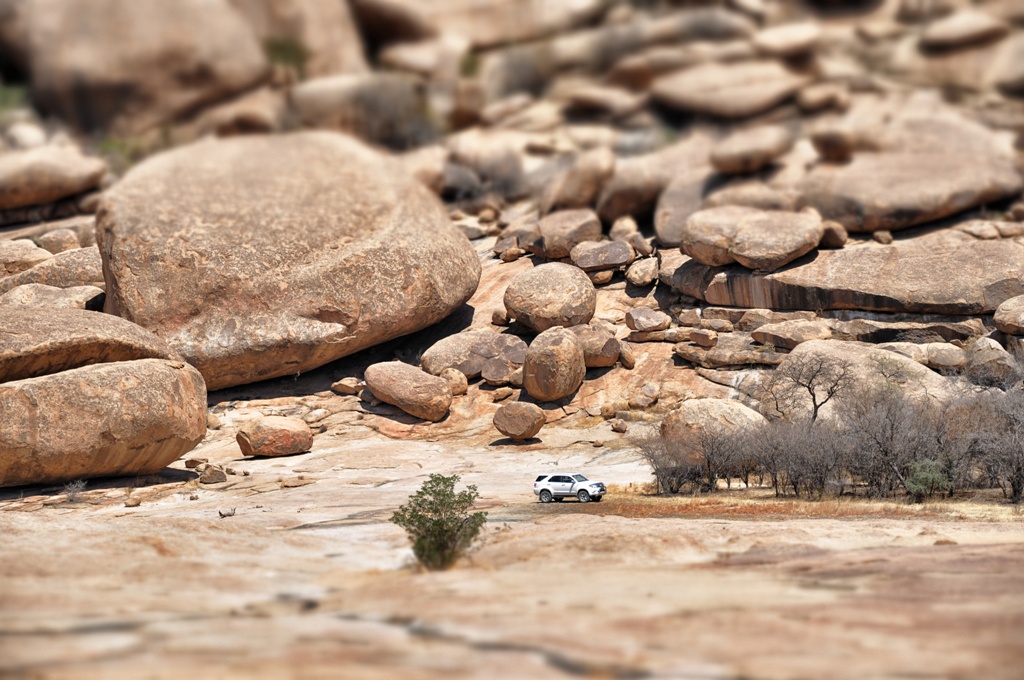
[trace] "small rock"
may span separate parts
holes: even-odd
[[[333,383],[330,388],[332,392],[342,395],[358,395],[365,386],[363,381],[355,377],[345,377]]]
[[[447,381],[452,392],[453,396],[457,396],[466,394],[468,389],[468,380],[465,374],[454,368],[446,368],[440,372],[440,377]]]
[[[609,237],[615,241],[627,241],[633,235],[639,233],[639,228],[634,218],[627,215],[617,218],[614,222],[609,233]]]
[[[836,249],[844,247],[848,240],[848,233],[843,225],[837,222],[829,220],[822,223],[823,235],[818,247],[823,248]]]
[[[672,318],[663,312],[646,307],[637,307],[628,311],[625,316],[625,322],[628,328],[632,330],[644,332],[663,330],[671,326]]]
[[[794,143],[794,136],[783,126],[759,126],[738,131],[716,145],[711,154],[711,162],[718,171],[725,173],[748,173],[758,171],[789,151]]]
[[[516,388],[521,388],[523,384],[523,370],[521,366],[512,371],[512,372],[509,376],[509,384]]]
[[[11,289],[0,296],[0,306],[12,306],[57,309],[72,309],[92,311],[102,311],[105,295],[102,290],[94,286],[73,286],[69,288],[62,288],[36,283],[29,283]]]
[[[586,209],[579,210],[565,210],[552,213],[540,220],[538,227],[542,240],[543,256],[550,259],[558,259],[568,257],[573,247],[582,242],[600,240],[602,233],[601,223],[596,214],[592,210]]]
[[[198,481],[203,484],[215,484],[222,483],[227,481],[227,476],[225,472],[222,468],[215,466],[209,466],[201,474]]]
[[[39,247],[27,238],[7,241],[0,241],[0,277],[16,274],[24,271],[52,257],[52,253],[43,248]]]
[[[208,411],[206,421],[207,419],[207,430],[219,430],[222,426],[222,422],[220,418],[215,414]]]
[[[133,496],[126,499],[123,506],[130,508],[139,507],[141,504],[141,497]]]
[[[74,230],[63,228],[48,232],[40,236],[37,240],[38,245],[53,254],[57,254],[64,251],[76,249],[81,247],[78,235]]]
[[[690,332],[690,341],[699,346],[706,348],[711,348],[716,346],[718,341],[718,335],[716,331],[709,329],[695,329]]]
[[[754,36],[753,42],[758,51],[767,56],[788,58],[808,53],[815,50],[822,35],[822,30],[817,22],[808,22],[785,24],[764,29]]]
[[[610,283],[614,277],[614,270],[602,270],[604,271],[589,272],[585,274],[594,286],[601,286]]]
[[[494,390],[492,394],[492,402],[496,403],[504,400],[510,397],[515,392],[512,388],[506,386],[500,387]]]
[[[506,310],[503,308],[501,309],[495,309],[492,313],[491,321],[492,325],[504,327],[509,325],[510,323]]]
[[[887,230],[878,230],[873,232],[872,236],[875,241],[881,244],[886,245],[892,244],[894,240],[891,232]]]
[[[1015,296],[1004,301],[996,308],[994,315],[993,320],[997,329],[1006,334],[1017,336],[1024,335],[1024,296]]]
[[[197,457],[195,458],[190,458],[185,460],[185,465],[186,469],[194,469],[208,462],[208,458],[202,457]]]
[[[617,418],[610,420],[610,425],[613,432],[619,433],[623,433],[627,432],[628,428],[628,423],[624,420]]]
[[[638,286],[645,287],[653,284],[657,279],[659,271],[659,264],[657,259],[653,258],[645,258],[634,262],[628,269],[626,273],[626,279],[632,284]]]
[[[542,409],[534,404],[516,401],[503,405],[495,413],[492,422],[496,429],[504,435],[518,441],[529,439],[537,435],[542,428],[546,421],[545,415]]]
[[[704,330],[710,330],[719,333],[725,333],[732,332],[734,328],[733,323],[726,319],[702,319],[700,323],[700,328]]]
[[[843,124],[829,124],[815,128],[810,134],[812,144],[817,152],[824,160],[835,163],[847,163],[853,156],[856,139],[853,130]]]
[[[633,248],[629,243],[621,241],[607,241],[605,242],[584,242],[577,245],[571,250],[570,257],[574,264],[585,272],[591,272],[615,269],[629,265],[633,260],[635,256]]]
[[[540,332],[556,326],[571,326],[589,322],[596,308],[596,290],[586,274],[574,266],[562,263],[546,263],[517,275],[509,285],[504,294],[504,303],[510,317],[536,331]]]
[[[595,368],[613,366],[619,358],[620,352],[620,344],[611,331],[592,324],[572,326],[569,330],[575,333],[584,351],[584,360],[587,368]]]
[[[289,455],[310,451],[313,443],[313,434],[308,424],[300,418],[276,416],[265,416],[246,422],[236,436],[236,440],[244,456],[264,456],[268,457]]]

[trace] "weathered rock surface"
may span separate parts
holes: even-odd
[[[301,77],[316,77],[333,74],[366,71],[368,67],[363,52],[363,44],[348,3],[331,0],[230,0],[231,4],[241,12],[261,42],[275,46],[300,45],[304,51]]]
[[[150,358],[180,360],[179,356],[162,340],[145,329],[117,317],[100,313],[74,309],[42,309],[23,307],[4,307],[0,313],[4,323],[0,335],[0,382],[32,378],[99,363],[130,361]]]
[[[545,207],[556,210],[561,209],[576,209],[589,208],[594,205],[605,184],[614,173],[616,161],[616,155],[606,147],[600,147],[580,154],[566,172],[559,176],[549,190]]]
[[[26,284],[12,289],[0,296],[0,306],[25,307],[53,309],[77,309],[95,311],[102,311],[104,296],[103,290],[94,286],[79,286],[68,288],[59,288],[42,284]]]
[[[550,259],[568,258],[574,246],[586,241],[600,241],[602,234],[601,223],[595,213],[587,208],[579,210],[565,210],[552,213],[540,220],[538,227],[542,240],[541,248],[543,256]]]
[[[50,375],[0,384],[0,458],[0,486],[62,482],[93,477],[154,474],[196,446],[206,433],[206,390],[200,373],[182,361],[145,359],[86,366]]]
[[[817,252],[814,260],[765,275],[758,275],[738,267],[712,268],[691,260],[680,265],[674,272],[671,285],[678,291],[716,305],[784,310],[857,309],[869,311],[934,313],[958,315],[990,313],[1006,299],[1024,294],[1024,246],[1013,241],[931,241],[920,239],[883,246],[863,246]]]
[[[670,316],[662,311],[653,309],[649,307],[641,306],[628,310],[625,316],[625,322],[628,328],[635,331],[643,332],[660,331],[666,329],[670,326],[672,320]]]
[[[63,228],[50,231],[38,237],[37,244],[42,248],[54,254],[76,249],[82,247],[78,234],[75,230],[68,228]]]
[[[268,137],[250,137],[200,143],[154,157],[137,166],[108,193],[97,223],[108,284],[106,310],[155,331],[201,371],[211,390],[300,372],[437,322],[470,298],[479,280],[480,262],[465,237],[453,228],[437,199],[395,164],[348,137],[332,133],[314,132]]]
[[[447,416],[453,396],[447,380],[434,376],[415,367],[398,361],[371,364],[366,370],[364,376],[367,386],[376,398],[384,402],[395,406],[415,417],[437,422]]]
[[[0,277],[17,274],[53,257],[50,252],[35,245],[30,239],[18,239],[7,241],[0,241]]]
[[[834,333],[829,324],[821,320],[815,321],[792,320],[763,325],[751,333],[752,338],[757,342],[780,349],[791,350],[801,343],[811,340],[830,339]]]
[[[681,247],[685,253],[699,262],[712,266],[720,266],[735,262],[749,269],[766,272],[771,272],[808,253],[817,246],[823,235],[822,220],[816,211],[808,210],[798,212],[766,211],[740,206],[726,206],[701,211],[690,216],[681,234]]]
[[[502,405],[495,413],[492,421],[495,428],[505,436],[517,441],[529,439],[537,435],[546,422],[544,411],[535,404],[516,401]]]
[[[528,348],[523,369],[523,387],[531,397],[539,401],[554,401],[573,395],[582,383],[586,372],[584,351],[577,337],[572,331],[562,328],[550,328],[537,336]]]
[[[512,365],[520,365],[524,362],[527,345],[520,337],[505,333],[498,333],[488,330],[472,330],[445,337],[426,350],[421,357],[421,367],[427,372],[433,375],[440,375],[445,369],[452,368],[457,369],[469,379],[478,378],[486,362],[497,359]]]
[[[313,443],[313,433],[308,424],[299,418],[278,416],[263,416],[245,423],[235,437],[243,455],[272,457],[290,455],[310,451]]]
[[[820,164],[808,174],[801,187],[807,202],[826,219],[838,222],[851,232],[866,232],[901,229],[950,215],[975,206],[1015,196],[1024,188],[1021,176],[1009,161],[999,156],[968,153],[934,151],[927,153],[858,153],[849,164]]]
[[[685,111],[709,114],[726,118],[745,118],[765,112],[794,94],[810,81],[809,77],[790,70],[776,61],[751,61],[733,64],[706,63],[655,79],[651,95],[665,106]]]
[[[737,131],[716,145],[711,154],[711,162],[718,171],[725,173],[747,173],[757,171],[785,154],[792,147],[795,140],[792,134],[784,126],[760,126]]]
[[[76,149],[60,146],[46,146],[27,150],[0,154],[0,209],[8,209],[53,202],[59,199],[75,195],[96,187],[106,171],[106,165],[102,160],[83,156]]]
[[[1010,25],[982,11],[967,9],[952,14],[929,23],[921,35],[920,44],[924,47],[934,49],[948,49],[962,47],[1003,37],[1010,31]]]
[[[634,262],[626,271],[626,279],[632,284],[638,286],[648,286],[652,284],[657,280],[659,269],[659,264],[657,258],[645,258]]]
[[[685,400],[680,407],[670,412],[661,423],[661,435],[667,446],[678,448],[683,451],[693,448],[687,444],[696,436],[703,432],[715,433],[720,432],[725,433],[756,428],[766,422],[764,417],[759,413],[737,401],[726,399],[702,398]]]
[[[605,328],[591,324],[581,324],[569,328],[577,337],[584,352],[584,361],[587,369],[613,366],[619,359],[621,345],[612,332]]]
[[[105,286],[101,258],[97,247],[93,246],[63,252],[53,256],[38,264],[17,274],[0,279],[0,294],[26,284],[43,284],[60,288],[66,288],[87,285],[95,286],[101,288]]]
[[[991,338],[983,337],[976,340],[966,348],[966,367],[969,377],[975,382],[984,385],[1004,386],[1019,378],[1020,368],[1013,356],[996,341]]]
[[[791,57],[801,55],[815,50],[822,36],[821,26],[815,21],[799,23],[785,24],[764,29],[754,36],[753,43],[759,52],[767,56],[778,57]]]
[[[708,190],[715,178],[715,173],[710,166],[688,169],[678,174],[666,187],[659,197],[654,217],[655,231],[658,242],[665,247],[679,247],[688,218],[702,209]]]
[[[993,320],[997,329],[1009,335],[1024,335],[1024,296],[1016,296],[1005,300],[999,304],[994,313]]]
[[[612,270],[627,266],[633,261],[635,254],[633,248],[629,243],[622,241],[609,241],[601,242],[585,241],[575,246],[570,254],[573,264],[585,272],[592,272],[606,270]]]
[[[596,290],[587,275],[574,266],[562,263],[545,263],[518,275],[508,286],[504,295],[504,303],[510,317],[536,331],[544,331],[555,326],[572,326],[589,322],[596,310]]]
[[[458,396],[466,394],[468,390],[468,379],[466,375],[456,368],[444,368],[438,376],[447,381],[453,396]]]
[[[25,14],[33,99],[42,110],[59,116],[86,131],[113,128],[126,133],[146,130],[253,87],[266,75],[269,66],[253,31],[227,0],[138,1],[98,0],[90,3],[87,16],[73,0],[30,0],[19,5],[16,11]]]

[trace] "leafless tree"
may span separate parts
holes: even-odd
[[[680,446],[667,446],[658,427],[654,425],[639,425],[630,428],[629,439],[640,452],[643,458],[650,466],[660,493],[675,494],[679,493],[687,483],[692,483],[699,478],[701,471],[699,464],[690,451]]]
[[[810,407],[810,422],[816,422],[823,406],[842,394],[852,383],[851,363],[845,359],[827,355],[801,354],[788,356],[779,367],[770,374],[759,395],[762,404],[766,406],[769,417],[780,418],[792,417],[803,409]]]
[[[987,461],[994,476],[1008,498],[1016,505],[1024,500],[1024,392],[1017,390],[1001,394],[991,394],[981,398],[995,418],[997,426],[985,428],[985,436],[982,443]]]

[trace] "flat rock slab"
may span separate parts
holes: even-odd
[[[55,309],[78,309],[94,311],[102,311],[104,296],[103,290],[94,286],[78,286],[67,288],[59,288],[42,284],[32,284],[19,286],[8,291],[0,296],[0,307],[7,306]]]
[[[784,310],[856,309],[869,311],[929,313],[957,315],[988,314],[1006,299],[1024,294],[1024,246],[1014,241],[955,241],[923,239],[884,246],[868,245],[829,251],[819,250],[811,261],[763,276],[738,267],[714,268],[690,260],[680,265],[672,274],[671,285],[675,290],[715,305]]]
[[[61,288],[65,288],[86,285],[92,285],[101,288],[105,285],[100,254],[95,246],[61,252],[17,274],[0,279],[0,294],[22,285],[34,283],[43,284]]]
[[[811,81],[810,77],[790,70],[776,61],[762,60],[732,64],[708,63],[657,78],[651,88],[655,99],[669,108],[729,118],[745,118],[765,112],[785,100]]]
[[[993,154],[933,153],[864,153],[855,155],[850,163],[842,165],[820,164],[807,175],[801,186],[807,204],[817,209],[824,219],[838,222],[851,232],[867,232],[901,229],[937,219],[980,205],[1018,195],[1024,187],[1020,174],[1009,160]]]
[[[833,332],[829,323],[823,320],[808,321],[802,320],[791,320],[763,325],[751,333],[753,340],[764,345],[769,345],[777,349],[792,350],[798,345],[809,340],[832,339]]]
[[[180,356],[165,342],[147,330],[117,317],[97,312],[72,309],[43,309],[19,307],[4,307],[0,313],[3,323],[0,329],[0,383],[42,376],[97,363],[130,361],[151,358],[180,360]]]
[[[198,444],[206,433],[206,391],[201,374],[183,361],[145,359],[87,366],[50,375],[0,384],[0,465],[0,486],[51,483],[105,476],[155,474]]]
[[[48,203],[84,192],[97,186],[106,171],[106,165],[102,160],[83,156],[75,149],[62,146],[45,146],[24,151],[10,152],[0,155],[0,210]]]
[[[957,12],[931,22],[925,29],[920,38],[920,43],[923,47],[933,49],[949,49],[962,47],[1000,38],[1008,34],[1011,28],[1007,23],[984,12],[969,9]]]
[[[783,155],[791,149],[795,141],[793,136],[784,126],[759,126],[737,131],[716,145],[711,154],[711,162],[718,171],[725,173],[749,173],[759,170]]]
[[[767,211],[741,206],[726,206],[700,211],[690,216],[681,233],[681,248],[685,253],[699,262],[713,266],[721,266],[735,262],[749,269],[768,272],[773,271],[806,254],[818,246],[824,233],[821,217],[814,209],[798,212],[780,211]]]
[[[763,55],[783,58],[797,56],[815,51],[822,36],[822,28],[817,22],[802,22],[798,23],[785,24],[764,29],[754,36],[753,43],[756,49]]]
[[[108,283],[106,310],[144,326],[164,338],[203,373],[211,390],[305,371],[357,351],[436,323],[463,304],[475,291],[480,275],[479,259],[467,239],[453,227],[440,201],[394,162],[344,135],[324,131],[265,137],[250,136],[198,143],[153,157],[132,169],[107,195],[97,225]]]

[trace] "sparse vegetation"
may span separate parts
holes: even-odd
[[[81,493],[85,490],[86,486],[85,480],[79,479],[64,483],[63,490],[69,503],[76,503]]]
[[[454,489],[460,479],[459,475],[446,476],[433,474],[410,499],[393,514],[391,521],[405,529],[412,543],[413,551],[419,563],[429,570],[441,570],[449,568],[457,559],[468,551],[480,533],[487,518],[487,512],[469,512],[479,496],[476,486],[470,485],[458,493]]]

